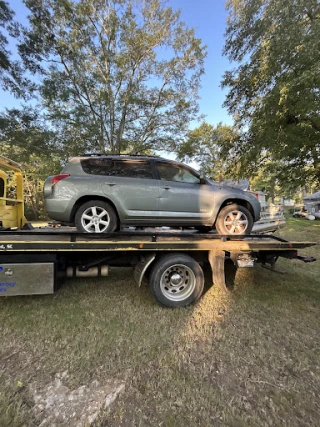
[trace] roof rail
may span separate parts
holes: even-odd
[[[95,153],[84,153],[86,154],[81,154],[77,156],[73,156],[76,157],[90,157],[103,156],[107,154]],[[71,157],[73,157],[72,155]]]
[[[111,153],[107,153],[103,154],[99,153],[87,153],[77,156],[80,157],[96,157],[107,156],[118,157],[116,156],[122,157],[120,156],[127,157],[146,157],[157,158],[161,158],[161,156],[155,155],[142,154],[126,153],[117,154]]]

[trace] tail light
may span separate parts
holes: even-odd
[[[69,174],[60,174],[55,176],[54,176],[51,181],[52,185],[54,185],[60,181],[69,177],[71,175]]]

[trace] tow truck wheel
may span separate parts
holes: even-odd
[[[103,233],[112,232],[116,230],[117,224],[117,217],[113,208],[106,202],[99,200],[93,200],[87,202],[80,206],[75,216],[75,223],[76,227],[80,232],[95,233]]]
[[[218,215],[216,222],[216,229],[219,234],[224,235],[239,235],[250,234],[252,230],[253,226],[253,219],[251,214],[248,209],[235,203],[234,204],[228,205],[221,209]]]
[[[204,282],[204,277],[203,272],[199,264],[190,256],[183,254],[169,254],[160,258],[153,266],[150,277],[150,286],[152,295],[159,304],[169,307],[184,307],[193,303],[199,299],[203,292]]]

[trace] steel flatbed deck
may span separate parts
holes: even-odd
[[[97,234],[78,233],[74,231],[54,230],[40,230],[0,232],[0,251],[11,252],[19,252],[48,251],[52,252],[71,251],[87,251],[91,250],[100,251],[125,250],[129,251],[180,250],[186,250],[190,251],[201,250],[207,251],[216,249],[228,251],[266,251],[273,250],[284,251],[302,249],[315,244],[311,242],[290,242],[277,236],[271,235],[225,236],[214,234],[202,234],[182,232],[138,232],[140,231]]]
[[[273,270],[278,257],[297,258],[307,262],[315,261],[312,257],[298,256],[297,250],[315,245],[311,242],[290,242],[275,235],[224,236],[212,233],[203,234],[187,231],[123,231],[115,233],[95,234],[80,233],[70,228],[53,229],[48,227],[30,230],[0,231],[0,296],[40,294],[52,293],[59,288],[61,277],[88,277],[107,276],[110,266],[134,266],[134,277],[139,286],[144,278],[148,278],[152,294],[160,304],[173,307],[185,306],[197,300],[201,295],[203,288],[203,267],[206,263],[211,265],[214,284],[227,291],[228,287],[225,281],[225,265],[227,261],[236,267],[253,267],[256,263]]]

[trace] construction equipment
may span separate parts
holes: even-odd
[[[19,164],[3,156],[0,156],[0,226],[3,228],[18,228],[22,229],[27,222],[24,214],[23,179],[21,168]],[[10,175],[10,180],[15,181],[15,192],[16,196],[15,198],[7,197],[9,188],[8,181]]]

